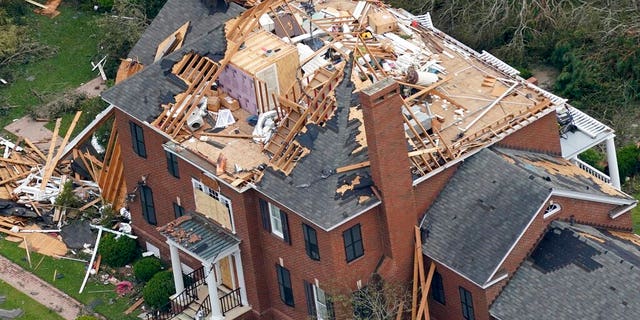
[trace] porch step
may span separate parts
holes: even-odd
[[[173,318],[173,319],[184,320],[194,320],[195,318],[188,315],[184,313],[181,313]]]

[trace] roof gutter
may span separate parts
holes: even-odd
[[[633,205],[637,203],[637,200],[633,199],[622,199],[611,196],[607,196],[587,194],[581,192],[566,190],[552,188],[552,195],[558,196],[581,200],[597,202],[609,204],[620,205]]]

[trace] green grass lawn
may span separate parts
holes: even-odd
[[[640,207],[636,206],[632,211],[633,229],[635,233],[640,234]],[[633,195],[635,199],[640,199],[640,193],[638,193]]]
[[[10,310],[18,308],[23,310],[23,315],[15,319],[19,320],[39,320],[43,319],[54,320],[60,320],[64,319],[54,311],[39,303],[35,300],[9,285],[0,279],[0,296],[5,296],[6,300],[2,303],[0,303],[0,309]]]
[[[4,97],[8,105],[15,106],[8,114],[0,119],[0,125],[3,127],[14,119],[21,117],[26,113],[27,108],[44,104],[33,92],[34,90],[41,94],[52,97],[65,91],[78,86],[97,76],[97,72],[91,70],[90,61],[99,61],[97,44],[100,36],[100,31],[95,22],[97,15],[87,12],[79,12],[63,4],[59,9],[60,15],[52,19],[48,17],[31,13],[27,16],[26,20],[30,35],[40,42],[57,48],[57,52],[54,56],[22,65],[12,67],[14,78],[9,86],[0,87],[0,96]]]
[[[0,252],[4,256],[46,281],[52,284],[56,287],[82,303],[93,308],[94,311],[99,313],[110,319],[118,320],[125,319],[136,319],[134,315],[126,316],[123,313],[135,300],[131,297],[126,296],[120,299],[114,291],[114,286],[110,284],[106,285],[98,282],[95,276],[90,279],[85,288],[82,294],[78,293],[85,274],[85,263],[61,259],[44,256],[43,261],[37,269],[35,267],[43,256],[37,253],[31,252],[31,260],[34,268],[30,268],[26,258],[26,253],[24,249],[18,247],[17,244],[4,240],[0,240]],[[54,273],[60,274],[59,279],[54,279]]]

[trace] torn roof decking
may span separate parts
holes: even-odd
[[[490,308],[490,314],[498,319],[636,319],[640,309],[640,295],[637,289],[637,284],[640,280],[640,260],[639,247],[615,236],[606,230],[600,230],[588,226],[554,221],[542,240],[529,259],[524,262],[505,287]]]
[[[378,200],[372,195],[364,196],[352,191],[367,174],[368,168],[352,172],[364,175],[329,182],[322,187],[323,194],[336,201],[335,216],[315,211],[323,206],[282,194],[283,190],[299,194],[300,186],[313,185],[322,171],[367,160],[363,118],[358,116],[358,100],[336,91],[334,81],[343,81],[342,72],[349,73],[351,94],[376,81],[390,76],[404,84],[407,61],[423,71],[438,70],[436,83],[429,85],[407,85],[406,105],[403,109],[406,135],[414,179],[426,176],[435,169],[494,142],[520,127],[554,110],[556,106],[532,85],[520,78],[505,74],[482,60],[481,56],[429,29],[403,26],[415,32],[411,40],[394,33],[374,34],[374,39],[364,40],[330,24],[343,18],[328,18],[312,19],[325,35],[317,36],[323,46],[311,56],[301,57],[302,70],[314,70],[302,76],[307,85],[297,80],[291,89],[282,88],[278,103],[279,127],[274,136],[282,135],[279,146],[265,147],[246,138],[252,135],[251,128],[246,125],[246,112],[234,111],[237,124],[224,130],[221,136],[198,139],[210,125],[190,133],[181,114],[181,121],[171,119],[170,107],[185,99],[189,105],[182,110],[191,110],[205,93],[191,83],[206,83],[212,79],[182,79],[175,67],[189,55],[197,54],[218,63],[226,50],[228,62],[239,67],[258,71],[272,56],[251,60],[270,49],[252,40],[265,37],[270,41],[283,42],[258,25],[249,32],[237,24],[239,20],[227,20],[239,15],[242,9],[232,4],[227,13],[204,11],[199,0],[187,5],[170,0],[161,13],[165,19],[175,20],[160,28],[154,20],[155,27],[149,30],[158,40],[151,42],[145,35],[130,56],[147,51],[152,60],[159,43],[188,20],[192,22],[182,48],[149,65],[137,74],[103,94],[103,98],[138,119],[154,124],[173,138],[179,147],[191,151],[187,154],[209,163],[215,169],[221,153],[227,160],[221,177],[233,186],[244,188],[247,183],[259,183],[261,164],[271,164],[257,188],[283,205],[299,213],[309,212],[309,218],[327,229]],[[299,138],[308,136],[309,131],[324,136],[336,134],[332,143],[303,146]],[[295,1],[285,4],[277,1],[280,12],[292,12],[299,17],[305,17],[304,12]],[[362,32],[366,26],[365,18],[356,21],[349,18],[347,24]],[[350,52],[355,52],[355,62],[346,70],[341,69]],[[336,141],[343,141],[348,136],[354,148],[336,148]],[[245,39],[245,48],[233,52],[227,45],[235,47],[237,39]],[[329,47],[343,57],[334,62],[326,56]],[[368,13],[387,10],[368,1]],[[248,10],[243,16],[252,26],[257,15]],[[294,131],[282,133],[290,120],[296,123]],[[291,51],[293,45],[285,45],[275,56]],[[168,12],[180,12],[186,10],[194,14],[188,19],[186,13],[169,16]],[[349,195],[358,194],[356,203],[341,198]],[[225,38],[222,29],[237,30]],[[170,117],[162,123],[158,122],[160,113]],[[373,59],[364,64],[364,55],[385,59]],[[416,121],[427,114],[431,116],[431,121]],[[352,121],[340,126],[334,125],[350,117]],[[290,118],[294,115],[302,116],[304,121]],[[268,13],[278,23],[272,8]],[[211,73],[200,72],[201,77],[210,77]],[[345,6],[343,10],[356,10],[354,6]],[[335,2],[330,1],[321,5],[326,8]],[[347,107],[340,99],[351,100]],[[340,160],[326,162],[323,157]],[[209,22],[206,28],[199,19]],[[198,9],[181,9],[190,5]],[[246,172],[251,172],[256,176],[248,177]],[[307,69],[311,63],[319,65]]]
[[[162,8],[129,53],[128,57],[138,61],[146,66],[153,64],[159,44],[187,22],[191,22],[184,38],[184,45],[188,44],[208,33],[215,27],[236,16],[245,9],[234,3],[231,3],[227,12],[217,12],[204,4],[205,1],[197,0],[169,0]]]
[[[478,285],[482,285],[490,281],[494,271],[531,220],[538,212],[548,197],[555,191],[571,191],[589,198],[599,197],[617,202],[627,208],[635,204],[636,200],[604,183],[580,172],[581,170],[564,159],[538,153],[491,147],[484,149],[466,159],[428,210],[420,226],[427,231],[428,236],[424,238],[423,252],[428,256],[456,270]]]

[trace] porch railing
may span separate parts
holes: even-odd
[[[197,299],[197,287],[205,282],[206,277],[205,276],[204,267],[201,267],[184,276],[184,281],[185,289],[162,307],[147,314],[147,320],[166,320],[170,319],[184,311],[191,303]]]
[[[175,316],[183,312],[192,302],[196,300],[197,296],[197,286],[190,286],[177,295],[170,301],[162,307],[147,314],[147,320],[166,320],[171,319]]]
[[[221,307],[222,314],[224,315],[229,311],[233,309],[242,305],[241,297],[240,292],[240,288],[238,288],[226,294],[219,298]]]
[[[578,167],[595,177],[600,180],[608,184],[611,184],[611,181],[610,177],[583,161],[577,158],[574,161]]]
[[[211,302],[210,297],[208,294],[207,296],[203,301],[196,312],[196,315],[200,315],[203,319],[211,313]]]
[[[205,283],[206,279],[204,268],[205,267],[201,267],[197,269],[184,276],[184,282],[185,288],[192,287],[190,286],[196,287],[201,285]]]

